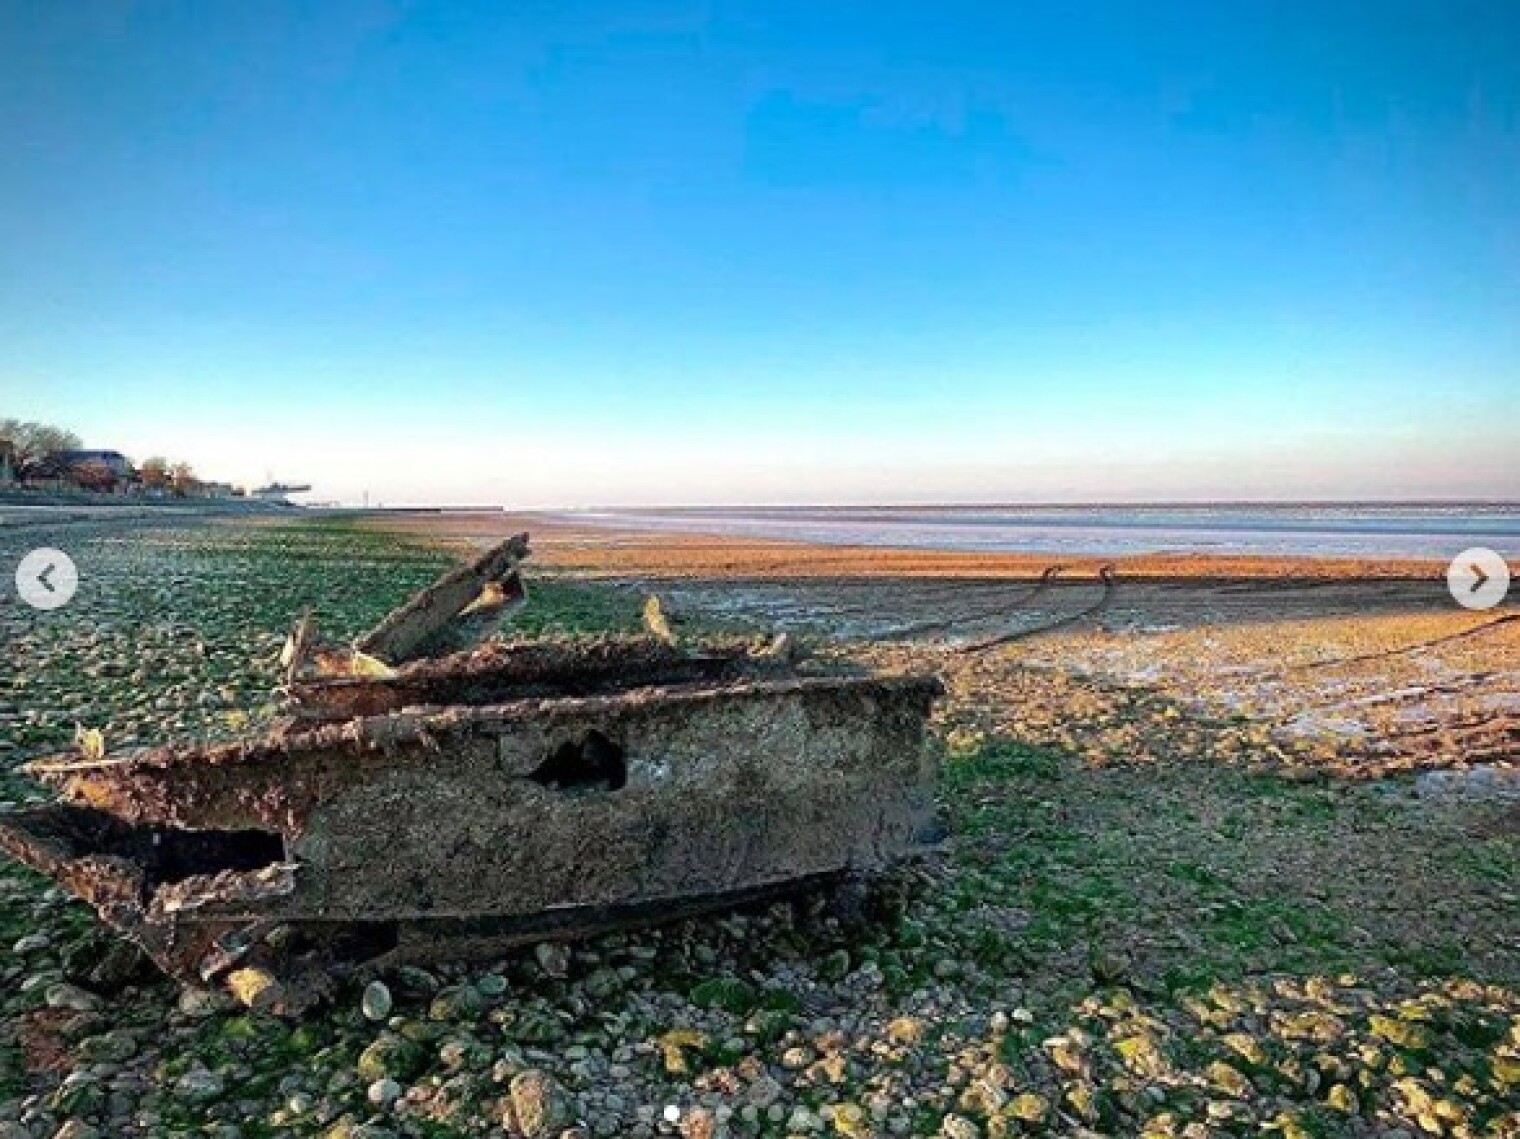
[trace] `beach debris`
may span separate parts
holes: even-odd
[[[94,905],[106,922],[133,938],[159,966],[188,985],[221,987],[250,1008],[293,1014],[330,995],[337,976],[387,965],[488,957],[508,947],[686,916],[808,887],[844,886],[940,841],[933,798],[938,763],[926,737],[926,716],[943,689],[934,677],[884,676],[793,661],[788,642],[731,642],[684,649],[652,635],[497,642],[435,658],[412,654],[448,640],[450,626],[509,604],[527,543],[523,534],[421,592],[351,647],[325,646],[304,616],[287,645],[289,719],[262,737],[215,745],[174,745],[104,757],[88,752],[31,763],[26,770],[58,791],[57,801],[0,816],[0,846]]]
[[[357,651],[395,665],[423,656],[434,655],[438,638],[449,639],[449,626],[468,610],[498,613],[527,599],[517,568],[530,555],[527,533],[512,536],[471,563],[447,574],[396,609],[353,644]]]
[[[304,680],[345,677],[368,678],[384,678],[394,674],[394,670],[384,662],[350,646],[337,645],[323,640],[316,631],[314,619],[309,611],[298,622],[286,641],[279,660],[287,673],[287,686]]]
[[[678,642],[658,595],[650,594],[646,599],[642,612],[643,625],[650,634],[665,644],[673,646]]]
[[[99,728],[87,728],[76,724],[75,731],[75,742],[84,758],[99,760],[105,758],[107,749],[104,734]]]
[[[317,632],[313,615],[306,611],[286,640],[280,660],[286,671],[287,689],[309,680],[344,678],[383,679],[394,676],[396,667],[410,660],[431,658],[473,649],[494,635],[505,617],[526,604],[527,593],[517,566],[529,555],[528,535],[520,534],[507,539],[470,564],[451,571],[407,601],[350,646],[327,641]]]

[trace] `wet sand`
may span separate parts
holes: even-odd
[[[1054,565],[1071,576],[1092,575],[1107,565],[1125,577],[1163,580],[1220,578],[1375,579],[1439,580],[1445,568],[1440,562],[1412,559],[1304,558],[1249,555],[1225,556],[1161,553],[1121,557],[913,549],[834,545],[694,533],[679,533],[594,524],[546,513],[461,512],[377,512],[357,516],[363,525],[396,532],[478,543],[525,530],[533,534],[537,563],[606,575],[747,577],[751,578],[896,577],[1037,578]]]

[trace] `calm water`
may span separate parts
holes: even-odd
[[[823,544],[1050,553],[1136,554],[1149,551],[1344,556],[1449,558],[1469,546],[1487,546],[1510,558],[1520,558],[1520,504],[1364,505],[1282,505],[973,507],[803,508],[740,508],[578,512],[573,518],[613,526],[800,540]]]

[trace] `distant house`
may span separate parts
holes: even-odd
[[[34,489],[51,490],[67,489],[70,485],[68,478],[71,467],[56,455],[52,454],[32,459],[22,464],[18,473],[22,482],[27,486]]]
[[[122,454],[113,450],[69,450],[52,453],[48,458],[57,460],[67,469],[75,469],[89,464],[102,466],[118,479],[128,479],[133,473],[132,463]]]
[[[136,475],[129,460],[119,452],[107,450],[67,450],[53,452],[24,465],[20,473],[22,480],[29,488],[58,491],[83,490],[127,493],[135,483]]]

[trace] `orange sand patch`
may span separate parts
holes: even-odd
[[[1159,554],[1113,557],[836,546],[719,535],[643,531],[590,525],[549,514],[485,512],[475,513],[375,513],[364,517],[361,524],[388,532],[432,536],[442,540],[480,543],[526,530],[532,534],[536,565],[613,576],[777,578],[860,577],[964,577],[1034,579],[1052,565],[1062,565],[1065,576],[1090,576],[1110,564],[1124,577],[1152,579],[1265,578],[1356,579],[1436,579],[1444,573],[1444,565],[1430,561]]]

